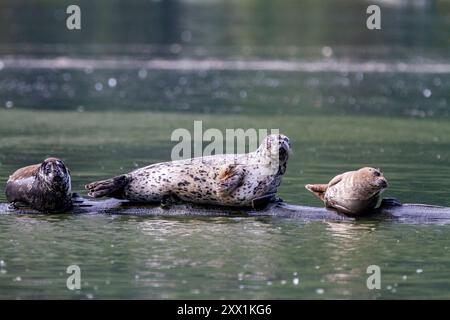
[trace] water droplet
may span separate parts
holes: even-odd
[[[180,77],[178,81],[178,83],[182,86],[186,85],[188,82],[187,78],[185,77]]]
[[[433,83],[435,86],[439,86],[441,85],[441,81],[440,78],[437,77],[433,79]]]
[[[423,269],[418,269],[417,268],[416,273],[422,273],[423,271]]]
[[[89,299],[93,299],[94,297],[95,296],[91,293],[87,293],[89,294],[86,294],[86,298]]]
[[[241,281],[243,280],[244,276],[244,274],[243,273],[239,273],[238,276],[238,280]]]
[[[270,286],[274,283],[271,281],[267,281],[267,285]]]
[[[293,280],[293,284],[296,285],[300,284],[299,283],[299,278],[294,278]]]
[[[140,69],[138,73],[139,78],[144,79],[147,77],[148,73],[146,69]]]
[[[323,295],[325,291],[323,290],[325,289],[319,288],[317,289],[316,290],[316,294],[322,295],[322,293]]]
[[[357,81],[362,81],[364,78],[364,74],[362,73],[356,73],[356,76],[355,77]]]
[[[285,280],[281,280],[280,284],[281,283],[283,285],[284,285],[288,282]]]
[[[109,77],[108,82],[109,87],[113,88],[116,87],[117,84],[117,80],[114,78],[110,78]]]
[[[0,260],[0,267],[5,267],[6,265],[7,264],[3,261],[5,260]]]
[[[392,286],[390,285],[389,285],[385,288],[388,290],[392,290]]]
[[[0,274],[6,274],[7,272],[7,270],[5,269],[0,269]]]
[[[188,30],[186,30],[181,33],[181,40],[185,42],[190,42],[192,38],[192,33]]]
[[[98,83],[95,84],[95,89],[96,91],[100,91],[103,90],[103,84],[98,82]]]
[[[432,94],[431,90],[429,89],[424,89],[423,92],[424,97],[429,98]]]
[[[403,275],[402,278],[402,280],[406,281],[408,277],[406,276],[408,275]]]
[[[316,270],[320,269],[320,266],[316,265],[315,268]]]
[[[15,104],[11,101],[7,101],[5,104],[5,107],[9,109],[13,107],[14,105]]]
[[[18,282],[22,281],[22,278],[19,276],[17,276],[17,277],[12,280]]]
[[[169,47],[171,48],[169,49],[171,53],[176,54],[180,53],[182,48],[181,47],[179,44],[173,44]]]
[[[333,52],[332,48],[330,47],[326,46],[322,48],[321,52],[324,57],[328,57],[327,58],[332,56]]]

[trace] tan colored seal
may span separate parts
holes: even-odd
[[[90,183],[86,187],[89,191],[89,196],[96,198],[105,196],[137,202],[165,202],[165,199],[175,198],[184,201],[195,203],[231,206],[250,206],[259,207],[255,203],[262,199],[271,200],[279,187],[282,177],[286,170],[290,149],[289,139],[285,136],[276,134],[267,137],[256,151],[248,154],[223,154],[169,162],[157,163],[111,179]]]
[[[381,194],[388,185],[387,181],[379,169],[365,167],[356,171],[352,171],[341,174],[335,177],[327,184],[309,184],[305,186],[307,190],[311,191],[323,201],[327,207],[333,208],[345,214],[354,215],[360,215],[370,211],[379,207],[382,199]]]

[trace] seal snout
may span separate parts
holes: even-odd
[[[56,180],[62,180],[67,174],[68,173],[66,168],[64,164],[60,159],[54,158],[47,158],[43,163],[41,167],[42,171],[45,176],[51,176]]]
[[[382,188],[386,188],[388,187],[388,183],[385,177],[381,176],[378,181],[378,185]]]
[[[282,161],[286,161],[286,160],[292,152],[291,145],[288,137],[283,135],[279,135],[278,140],[279,138],[279,151],[278,149],[279,156],[279,160]]]

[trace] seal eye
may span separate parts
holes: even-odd
[[[44,169],[44,173],[47,175],[51,173],[51,166],[52,165],[49,164],[45,165]]]
[[[374,171],[374,175],[378,177],[382,175],[380,173],[379,171]]]

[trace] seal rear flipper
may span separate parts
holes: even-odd
[[[324,198],[326,190],[327,192],[328,184],[309,184],[305,186],[306,189],[311,192],[323,201],[325,201]]]
[[[124,188],[130,181],[131,177],[128,175],[122,175],[107,180],[99,181],[91,183],[84,187],[89,191],[88,196],[95,198],[104,197],[106,196],[121,199],[123,198]]]

